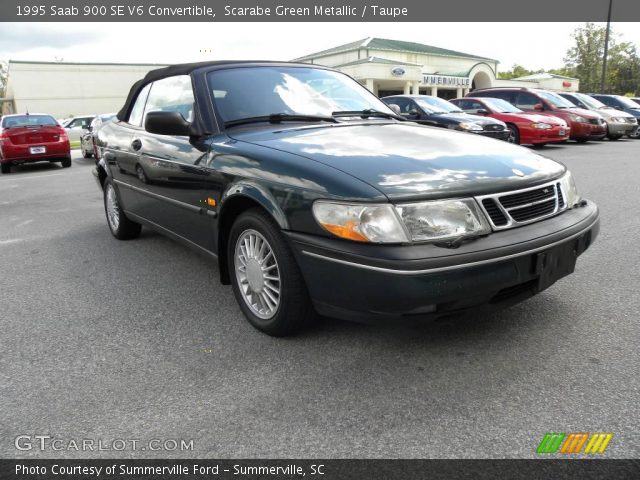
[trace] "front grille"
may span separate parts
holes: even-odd
[[[484,130],[487,131],[502,131],[504,130],[502,126],[498,124],[489,124],[484,126]]]
[[[589,123],[596,125],[599,125],[605,122],[604,121],[602,118],[591,118],[590,120],[589,118]]]
[[[508,223],[508,219],[502,211],[497,205],[495,200],[492,198],[487,198],[482,201],[483,206],[490,217],[494,225],[499,226],[503,226]]]
[[[524,189],[517,191],[483,196],[478,198],[485,212],[489,218],[495,230],[511,228],[545,218],[566,209],[566,201],[559,182],[554,182],[537,187]]]

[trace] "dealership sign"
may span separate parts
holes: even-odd
[[[393,67],[391,71],[392,75],[397,77],[404,76],[406,72],[406,71],[404,68],[400,67]]]
[[[462,77],[439,75],[427,74],[423,74],[422,85],[432,86],[455,87],[471,87],[471,79],[467,77]]]

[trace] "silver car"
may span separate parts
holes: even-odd
[[[630,114],[608,106],[596,99],[586,94],[576,92],[570,93],[563,92],[558,95],[560,95],[575,105],[581,108],[594,111],[600,114],[605,120],[607,124],[607,137],[611,140],[617,140],[626,135],[633,135],[639,127],[636,118]]]
[[[105,114],[97,115],[91,122],[86,131],[81,138],[81,149],[83,157],[88,159],[94,156],[94,135],[102,125],[114,119],[116,115],[114,112],[109,114]]]

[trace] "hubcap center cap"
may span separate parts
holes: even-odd
[[[247,262],[246,272],[249,285],[252,290],[257,293],[261,292],[264,286],[264,280],[263,275],[262,268],[259,262],[255,259],[249,259]]]

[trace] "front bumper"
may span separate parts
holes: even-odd
[[[502,140],[506,140],[509,138],[510,132],[507,128],[506,130],[496,131],[487,130],[479,131],[469,131],[472,133],[486,137],[491,138]]]
[[[608,134],[616,136],[619,135],[628,135],[633,134],[638,126],[637,124],[625,123],[608,123]]]
[[[573,271],[576,258],[586,250],[595,239],[599,231],[599,214],[597,206],[590,201],[584,206],[566,211],[559,215],[530,225],[494,233],[486,237],[466,243],[456,249],[441,248],[433,245],[391,246],[363,244],[290,232],[287,236],[299,264],[314,305],[319,314],[346,319],[365,322],[441,316],[474,308],[491,309],[515,303],[536,294]]]

